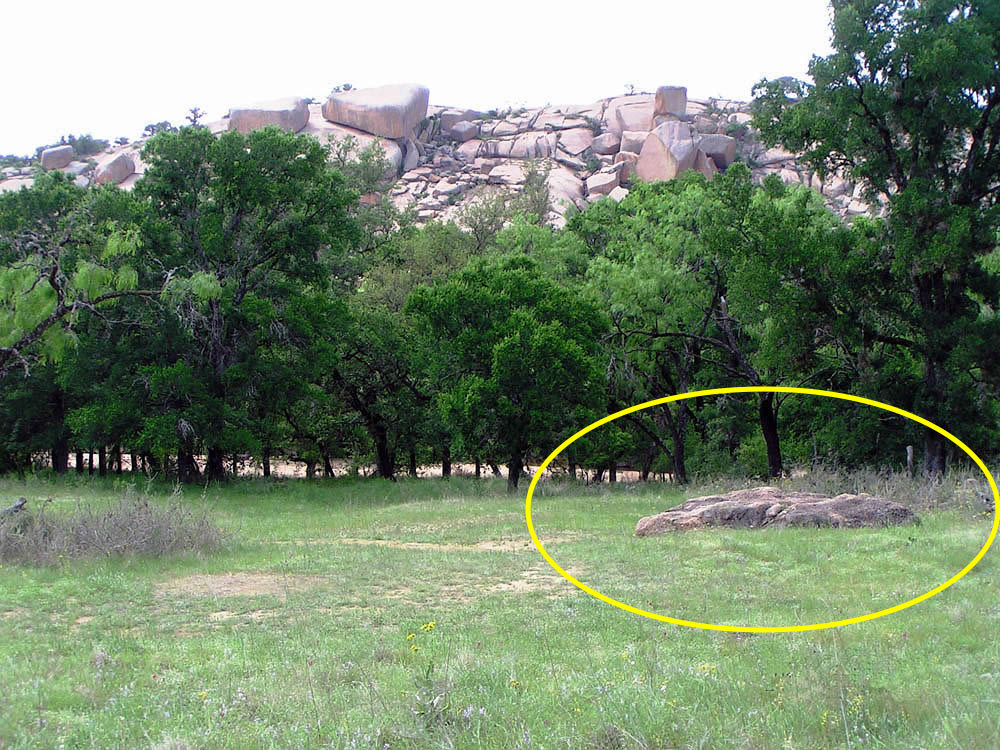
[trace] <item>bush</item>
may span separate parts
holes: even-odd
[[[212,551],[223,545],[230,535],[220,529],[204,514],[197,514],[182,505],[179,488],[165,506],[149,502],[148,497],[129,489],[121,500],[103,510],[91,505],[85,507],[78,503],[74,512],[68,515],[46,513],[45,502],[36,512],[28,508],[0,517],[0,561],[56,566],[65,560],[136,555],[157,557],[180,551]]]

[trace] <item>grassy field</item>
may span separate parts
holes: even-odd
[[[523,496],[507,496],[499,482],[452,479],[385,482],[374,480],[251,482],[185,490],[185,501],[235,533],[234,542],[214,554],[67,563],[54,569],[5,564],[0,570],[0,747],[256,748],[263,747],[406,748],[1000,748],[1000,579],[994,548],[969,575],[928,602],[870,622],[825,631],[783,634],[724,633],[679,627],[629,614],[592,598],[558,576],[531,545],[523,519]],[[541,539],[556,561],[586,584],[616,599],[666,615],[719,624],[784,625],[829,621],[882,609],[922,593],[957,573],[984,543],[992,520],[979,506],[958,502],[921,510],[920,526],[871,530],[715,530],[639,540],[632,535],[637,518],[668,508],[685,497],[671,486],[593,488],[548,485],[535,495],[533,519]],[[51,495],[56,512],[83,503],[107,503],[124,495],[128,481],[48,480],[0,480],[0,508],[24,495],[32,505]],[[172,487],[153,484],[148,494],[165,503]]]

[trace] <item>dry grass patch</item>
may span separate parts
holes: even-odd
[[[287,575],[264,573],[241,572],[221,574],[196,574],[160,583],[155,586],[156,596],[224,597],[273,595],[283,599],[289,591],[295,591],[321,586],[329,580],[323,576]]]

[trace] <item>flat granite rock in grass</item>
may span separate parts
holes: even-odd
[[[636,536],[654,536],[677,530],[690,530],[716,526],[754,528],[766,526],[825,526],[854,528],[909,524],[918,520],[914,513],[903,505],[865,494],[858,495],[842,494],[834,497],[813,493],[781,490],[773,487],[760,487],[717,495],[694,498],[660,514],[643,518],[637,523]]]

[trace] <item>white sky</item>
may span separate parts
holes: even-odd
[[[649,0],[593,3],[538,0],[395,2],[326,0],[320,3],[219,3],[212,0],[174,0],[166,2],[8,0],[0,13],[0,154],[26,154],[71,132],[110,139],[140,135],[145,124],[165,120],[181,125],[190,107],[199,106],[214,121],[236,105],[283,96],[325,97],[332,87],[349,81],[355,88],[412,81],[429,87],[431,103],[482,109],[551,104],[583,104],[624,93],[626,83],[650,92],[660,85],[686,85],[691,98],[720,96],[748,101],[752,85],[762,77],[805,76],[810,56],[830,54],[828,0]]]

